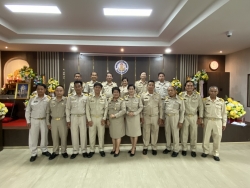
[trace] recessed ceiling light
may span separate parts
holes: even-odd
[[[166,53],[170,53],[172,50],[169,48],[168,47],[165,51]]]
[[[46,13],[57,14],[61,14],[61,13],[57,6],[42,6],[26,5],[5,5],[5,7],[6,7],[13,12],[26,13]]]
[[[74,46],[70,48],[72,49],[70,50],[74,51],[77,51],[78,49],[78,48]]]
[[[6,46],[5,48],[7,49],[9,47]]]
[[[222,51],[219,52],[222,53]]]
[[[124,52],[124,49],[122,47],[120,51],[123,52]]]
[[[152,11],[152,9],[123,9],[107,8],[103,8],[104,14],[104,15],[109,16],[150,16]]]

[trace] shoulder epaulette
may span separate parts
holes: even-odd
[[[182,100],[184,99],[182,97],[178,97]]]
[[[88,96],[88,94],[86,93],[83,95]]]
[[[32,95],[31,97],[30,95],[30,98],[34,98],[35,96],[36,95]]]
[[[51,99],[51,97],[47,95],[47,98],[50,99]]]
[[[68,94],[68,98],[69,97],[73,94]]]
[[[121,100],[125,100],[124,99],[120,97],[119,99]]]
[[[90,82],[87,82],[88,85]]]
[[[166,95],[165,100],[168,99],[168,95],[167,97]]]
[[[183,93],[184,92],[180,92],[179,95],[182,95]]]
[[[224,102],[224,99],[220,98],[220,101]]]
[[[203,100],[207,100],[207,98],[203,98]]]
[[[140,95],[137,95],[137,98],[140,98]]]

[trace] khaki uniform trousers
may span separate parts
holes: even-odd
[[[209,154],[209,148],[210,138],[212,134],[213,142],[213,155],[215,156],[219,156],[220,142],[221,142],[222,134],[222,120],[218,119],[211,120],[206,118],[204,118],[204,122],[203,139],[203,150],[205,154]]]
[[[104,151],[104,139],[105,129],[105,125],[101,125],[101,121],[103,116],[97,117],[93,117],[96,115],[91,115],[92,120],[93,124],[91,128],[89,125],[89,138],[90,148],[90,152],[95,152],[96,135],[98,134],[99,150],[100,151]]]
[[[46,119],[35,119],[31,118],[31,126],[29,130],[29,147],[31,151],[31,156],[36,156],[37,154],[37,148],[39,136],[39,132],[41,133],[41,137],[40,146],[41,151],[44,152],[48,151],[47,147],[48,143],[48,128],[46,124]]]
[[[71,135],[73,150],[73,154],[78,154],[79,152],[79,133],[80,131],[80,136],[81,152],[83,153],[87,152],[87,134],[86,119],[86,115],[79,116],[75,115],[71,115]]]
[[[175,114],[170,116],[166,115],[165,120],[165,130],[166,144],[166,149],[171,150],[171,134],[172,132],[173,144],[173,151],[178,153],[179,151],[179,130],[178,126],[179,120],[179,114]]]
[[[149,117],[151,116],[144,116],[143,133],[143,141],[144,145],[143,147],[144,149],[148,149],[149,144],[150,140],[150,134],[151,136],[151,145],[153,150],[157,150],[157,145],[159,129],[158,121],[159,117],[157,116]]]
[[[51,129],[53,145],[53,152],[57,154],[59,154],[59,137],[61,140],[61,153],[66,153],[67,147],[67,140],[68,128],[67,126],[65,116],[64,118],[60,118],[60,120],[57,120],[52,118],[51,123]]]
[[[196,152],[197,136],[197,126],[198,128],[197,121],[197,115],[185,115],[182,129],[181,130],[181,135],[182,149],[183,151],[187,151],[187,143],[189,135],[190,132],[190,147],[191,151]]]

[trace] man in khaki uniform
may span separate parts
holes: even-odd
[[[173,157],[177,157],[179,152],[179,129],[181,129],[184,120],[184,116],[185,108],[183,99],[178,96],[177,93],[176,88],[172,86],[168,86],[168,95],[170,96],[167,96],[164,102],[164,107],[163,107],[165,119],[165,131],[166,143],[167,141],[166,149],[162,153],[166,154],[171,151],[171,134],[172,132],[173,144],[173,152],[171,156]]]
[[[99,152],[102,157],[105,157],[104,146],[105,123],[105,121],[107,116],[108,104],[106,97],[104,96],[106,95],[101,94],[102,87],[102,83],[95,83],[94,86],[94,93],[89,95],[89,99],[88,99],[86,107],[86,111],[89,128],[89,136],[90,148],[90,152],[88,157],[90,158],[94,155],[95,151],[95,147],[96,135],[98,133],[99,148]]]
[[[37,95],[30,99],[28,103],[26,109],[25,116],[27,123],[28,128],[29,126],[29,147],[31,151],[31,155],[30,162],[34,162],[36,160],[37,156],[37,147],[39,136],[39,131],[41,134],[40,148],[42,151],[42,155],[48,156],[49,158],[51,154],[48,151],[47,147],[48,143],[48,129],[46,123],[46,109],[49,102],[50,98],[49,96],[45,95],[46,89],[46,85],[44,84],[37,84],[36,87]]]
[[[144,92],[145,94],[147,91],[148,82],[146,80],[146,72],[141,72],[140,76],[140,80],[136,81],[135,84],[136,92],[139,96],[140,95]]]
[[[143,125],[143,144],[144,142],[143,150],[143,154],[146,155],[148,150],[148,147],[150,139],[150,134],[151,136],[152,154],[157,156],[157,143],[158,139],[159,125],[163,123],[163,118],[162,103],[160,95],[154,92],[155,84],[156,83],[152,80],[151,79],[148,83],[148,90],[146,93],[142,93],[141,98],[143,104],[143,108],[142,112],[141,121]]]
[[[47,108],[47,115],[46,117],[48,128],[49,129],[51,130],[53,143],[53,152],[51,156],[50,155],[49,160],[52,160],[59,155],[59,136],[61,140],[61,153],[64,158],[68,158],[67,149],[67,141],[68,129],[66,121],[66,108],[67,98],[63,96],[64,92],[64,87],[60,85],[58,85],[55,90],[55,95],[57,96],[49,101]]]
[[[94,84],[98,82],[97,80],[98,76],[99,75],[95,72],[92,72],[91,75],[91,81],[87,82],[85,85],[84,89],[84,93],[89,93],[87,94],[94,93]]]
[[[106,96],[108,101],[112,96],[112,89],[113,87],[117,87],[117,84],[114,82],[112,82],[113,78],[112,74],[111,73],[107,73],[106,77],[106,81],[102,83],[103,88],[102,93],[104,93]]]
[[[190,132],[190,145],[191,155],[192,157],[196,157],[196,153],[197,135],[197,125],[202,123],[201,121],[203,118],[203,103],[200,94],[196,91],[194,91],[194,83],[191,81],[187,81],[185,84],[185,92],[180,92],[179,96],[184,99],[185,108],[184,121],[183,126],[181,130],[182,153],[183,156],[186,156],[187,152],[187,143]],[[197,112],[199,112],[199,117],[197,116]]]
[[[210,97],[204,98],[203,102],[204,108],[204,123],[203,128],[204,126],[203,133],[203,152],[201,156],[205,158],[209,153],[209,144],[211,135],[212,135],[213,141],[213,157],[215,161],[220,161],[219,154],[220,144],[222,136],[222,132],[226,129],[227,118],[226,107],[223,99],[217,97],[218,91],[218,87],[212,85],[209,89],[209,93]]]
[[[80,81],[75,81],[74,83],[75,87],[74,88],[76,92],[76,94],[69,96],[67,100],[66,109],[66,119],[68,127],[71,129],[71,135],[73,150],[73,154],[71,155],[71,159],[73,159],[78,155],[79,151],[79,129],[80,131],[80,135],[81,151],[84,158],[88,158],[87,149],[87,137],[86,116],[86,105],[88,98],[88,94],[83,94],[82,91],[82,82]]]
[[[156,93],[160,94],[162,100],[165,100],[165,97],[168,96],[168,92],[167,90],[170,85],[171,87],[171,83],[167,81],[165,81],[165,74],[163,72],[159,72],[161,73],[158,73],[158,81],[155,82],[155,89]]]
[[[71,82],[69,86],[68,93],[68,95],[74,95],[75,93],[74,86],[74,82]],[[74,78],[75,81],[81,81],[82,77],[81,79],[81,74],[79,73],[75,73]],[[82,92],[84,92],[84,88],[85,84],[86,83],[82,82],[83,84],[83,88]]]

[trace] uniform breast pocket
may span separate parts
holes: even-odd
[[[134,101],[133,103],[132,101],[132,106],[133,108],[137,108],[139,104],[139,102],[138,101]]]
[[[50,108],[53,108],[57,105],[55,103],[50,103]]]
[[[72,108],[77,108],[78,106],[78,105],[77,101],[73,101],[71,102]]]
[[[173,108],[177,110],[179,110],[180,106],[180,104],[176,102],[175,104],[174,102]]]

